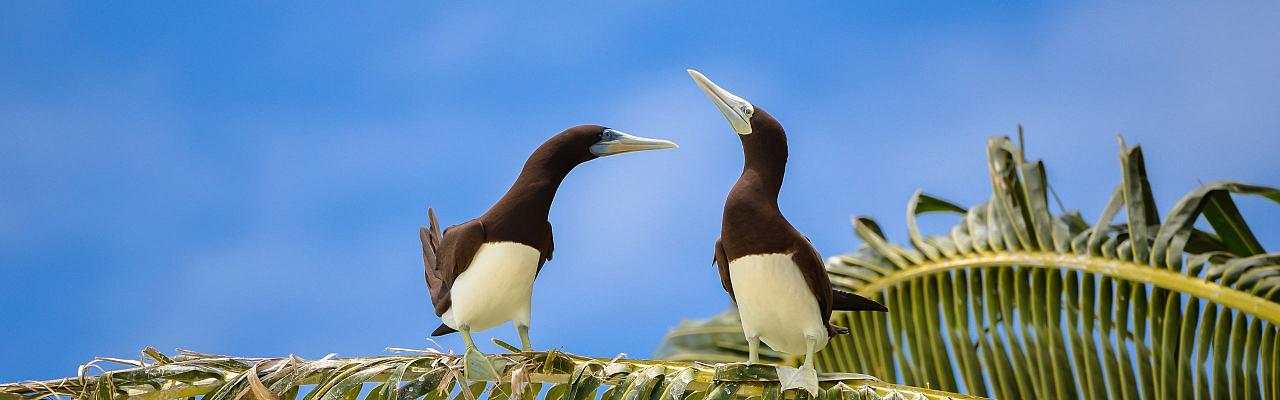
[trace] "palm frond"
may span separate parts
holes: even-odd
[[[673,361],[730,362],[739,362],[748,359],[748,348],[737,309],[732,307],[724,312],[711,318],[700,320],[684,320],[663,339],[661,345],[654,355],[657,359]],[[759,354],[761,361],[768,363],[778,363],[787,361],[787,356],[762,347]]]
[[[1043,162],[1026,160],[1009,138],[997,137],[987,143],[993,197],[970,209],[918,191],[907,205],[908,247],[891,243],[871,218],[853,218],[854,233],[866,243],[853,253],[829,258],[827,267],[834,284],[885,303],[891,313],[837,313],[832,321],[851,328],[853,334],[836,338],[819,355],[819,370],[861,372],[899,383],[1004,399],[1033,398],[1280,398],[1280,253],[1266,253],[1237,208],[1231,195],[1253,195],[1280,202],[1280,189],[1233,182],[1210,182],[1185,195],[1161,221],[1147,177],[1141,147],[1120,145],[1121,178],[1101,216],[1091,226],[1077,211],[1051,213]],[[934,212],[957,214],[958,223],[943,235],[922,236],[915,217]],[[1212,231],[1197,229],[1198,220],[1205,221]]]
[[[554,351],[493,355],[488,358],[501,370],[501,378],[494,382],[466,381],[460,356],[428,352],[413,355],[305,360],[292,356],[283,358],[244,358],[185,352],[171,358],[150,350],[146,353],[155,363],[129,362],[140,367],[104,372],[97,376],[82,376],[57,380],[0,385],[0,400],[32,400],[65,396],[82,399],[168,400],[201,396],[205,400],[250,399],[264,400],[359,400],[450,400],[543,399],[554,400],[701,400],[809,398],[808,392],[793,390],[781,391],[774,368],[758,365],[727,364],[713,365],[699,363],[587,358]],[[938,391],[905,387],[854,374],[824,374],[818,399],[940,399],[968,397]]]

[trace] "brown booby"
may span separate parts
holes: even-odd
[[[552,230],[548,217],[552,201],[561,182],[574,167],[595,158],[636,151],[676,148],[673,142],[635,136],[601,126],[584,125],[568,129],[550,138],[530,155],[518,177],[506,194],[484,214],[472,220],[442,230],[433,209],[428,209],[430,227],[420,228],[426,279],[436,314],[444,321],[431,335],[438,336],[460,331],[467,346],[467,356],[479,356],[471,337],[471,332],[489,329],[512,320],[519,333],[523,350],[530,351],[531,345],[528,337],[532,283],[545,262],[552,258],[553,245]],[[468,357],[468,374],[472,373],[473,361]],[[483,370],[492,370],[486,363],[476,365]]]
[[[715,245],[714,262],[718,267],[722,285],[737,306],[749,348],[749,363],[758,363],[758,349],[760,340],[780,352],[805,355],[803,366],[811,370],[815,352],[824,347],[832,335],[849,333],[847,329],[828,323],[833,310],[866,311],[888,311],[882,304],[854,294],[832,289],[822,258],[808,239],[790,224],[780,211],[777,198],[782,185],[788,154],[786,135],[780,123],[762,109],[716,85],[699,72],[687,70],[693,79],[725,116],[741,141],[744,154],[744,167],[741,175],[729,193],[723,211],[721,236]]]

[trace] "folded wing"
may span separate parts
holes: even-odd
[[[736,303],[736,297],[734,296],[728,260],[724,249],[719,239],[715,242],[714,261],[718,268],[724,290],[730,295],[731,299]]]
[[[436,316],[442,316],[451,306],[450,289],[456,280],[468,267],[479,248],[485,242],[485,232],[482,222],[474,219],[465,223],[449,227],[441,233],[438,221],[433,209],[428,209],[430,227],[420,227],[420,238],[422,242],[426,282],[429,289]]]
[[[822,259],[818,252],[809,242],[798,243],[792,257],[798,268],[807,269],[816,272],[803,274],[812,293],[817,299],[824,321],[829,321],[833,310],[854,311],[888,311],[885,307],[873,301],[854,294],[841,291],[833,290]],[[848,333],[848,329],[828,323],[828,333],[832,335]]]

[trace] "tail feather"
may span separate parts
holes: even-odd
[[[833,289],[833,310],[848,311],[872,311],[887,312],[888,310],[885,306],[873,300],[855,294]]]
[[[442,240],[442,236],[437,218],[432,208],[428,208],[429,223],[429,227],[420,227],[420,237],[423,248],[424,263],[429,275],[432,270],[437,268],[438,258],[437,250],[439,245]]]
[[[434,337],[441,336],[453,333],[458,332],[458,331],[442,323],[442,324],[437,327],[430,335]]]
[[[433,208],[429,207],[428,210],[429,223],[430,223],[431,236],[439,240],[442,236],[440,228],[440,225]]]

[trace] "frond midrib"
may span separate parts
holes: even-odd
[[[1148,284],[1197,297],[1262,319],[1274,324],[1280,324],[1280,304],[1263,299],[1248,293],[1198,278],[1133,262],[1085,255],[1044,252],[1015,251],[994,253],[960,255],[937,261],[928,261],[903,269],[895,269],[889,274],[854,288],[860,294],[869,296],[902,283],[924,276],[948,271],[992,267],[1005,267],[1018,266],[1044,268],[1061,268],[1099,274],[1127,281]]]

